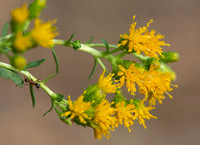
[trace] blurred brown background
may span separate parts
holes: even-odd
[[[94,42],[100,42],[100,38],[103,38],[112,44],[116,44],[119,39],[119,35],[128,32],[130,24],[132,23],[132,16],[136,15],[137,26],[144,26],[151,18],[155,21],[149,27],[158,30],[156,31],[166,36],[165,41],[172,45],[164,50],[177,51],[182,55],[180,61],[171,65],[173,69],[177,72],[178,77],[175,83],[180,86],[172,92],[173,99],[166,98],[162,105],[157,105],[157,109],[151,113],[159,118],[155,120],[146,121],[147,129],[145,129],[136,122],[130,134],[125,127],[120,127],[114,132],[112,132],[112,138],[108,140],[104,137],[100,140],[95,140],[93,136],[93,130],[90,128],[85,128],[75,125],[72,127],[66,125],[59,120],[56,113],[53,111],[44,117],[42,115],[50,106],[50,99],[42,90],[36,91],[36,107],[32,109],[31,100],[27,85],[22,89],[15,86],[12,82],[0,78],[0,141],[0,145],[57,145],[61,144],[65,145],[99,145],[103,144],[108,145],[127,145],[131,144],[136,145],[200,145],[200,108],[199,76],[200,70],[199,65],[200,57],[199,59],[200,48],[199,44],[200,36],[200,0],[108,0],[103,0],[99,1],[91,0],[48,0],[47,7],[43,12],[41,17],[45,20],[56,18],[58,22],[56,24],[61,34],[59,38],[65,39],[69,38],[72,33],[76,32],[76,38],[85,42],[91,36],[95,37]],[[54,91],[66,95],[70,94],[74,99],[78,97],[89,84],[96,82],[102,69],[99,66],[96,73],[89,82],[87,78],[93,66],[93,58],[85,52],[76,52],[70,48],[58,47],[56,49],[60,64],[60,74],[46,84]],[[43,66],[30,70],[33,74],[42,80],[47,76],[55,72],[55,66],[50,51],[46,49],[41,48],[25,53],[29,61],[37,59],[47,58],[46,62]],[[21,5],[25,0],[0,0],[0,29],[2,29],[4,23],[10,19],[10,10]],[[7,61],[6,57],[2,57],[0,61]]]

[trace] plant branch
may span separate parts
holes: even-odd
[[[30,72],[22,70],[17,69],[6,63],[2,62],[0,62],[0,67],[1,67],[17,72],[25,76],[33,81],[37,81],[39,80],[30,73]],[[59,96],[55,93],[42,82],[39,82],[41,88],[50,96],[52,100],[54,100],[58,99]],[[63,99],[64,102],[67,103],[67,101]]]

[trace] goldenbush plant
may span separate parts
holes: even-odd
[[[155,109],[157,103],[162,103],[166,96],[172,97],[170,93],[176,85],[172,83],[176,78],[176,73],[166,64],[178,61],[180,55],[176,52],[163,51],[163,46],[171,46],[163,40],[164,36],[158,33],[154,30],[149,30],[150,25],[154,20],[150,20],[146,26],[136,28],[135,16],[133,16],[133,22],[130,27],[129,31],[119,36],[119,40],[117,45],[113,45],[102,39],[102,43],[92,43],[92,38],[83,44],[80,40],[73,40],[74,34],[67,40],[55,39],[59,34],[55,26],[56,20],[45,21],[40,18],[40,14],[46,5],[46,0],[34,0],[31,4],[25,3],[21,6],[11,11],[11,20],[4,25],[0,39],[0,53],[6,56],[10,60],[10,64],[0,62],[0,76],[6,79],[10,79],[18,86],[23,87],[24,83],[28,83],[32,100],[33,108],[35,105],[35,97],[33,87],[40,88],[44,90],[51,99],[51,107],[43,116],[54,109],[61,121],[69,125],[73,122],[81,126],[93,128],[95,138],[100,139],[103,135],[109,138],[111,132],[120,125],[124,125],[131,132],[130,128],[136,120],[146,128],[145,121],[152,118],[157,119],[157,117],[151,114],[151,110]],[[59,73],[59,65],[57,56],[54,48],[60,45],[73,48],[76,51],[83,51],[93,56],[94,60],[94,66],[88,78],[92,77],[98,64],[102,67],[102,72],[97,83],[92,85],[85,89],[78,99],[74,100],[72,96],[65,97],[64,95],[56,93],[46,86],[47,81]],[[50,76],[47,76],[45,80],[40,80],[29,72],[29,68],[37,67],[44,63],[45,59],[28,62],[23,54],[39,46],[47,48],[52,52],[56,67],[56,72]],[[102,59],[109,60],[113,72],[109,72],[106,65],[102,61]],[[132,99],[127,99],[122,90],[123,85],[127,89]],[[137,58],[137,61],[128,60],[123,57],[127,55]],[[116,95],[108,101],[110,92]],[[136,98],[136,90],[140,93],[142,97]],[[104,51],[97,50],[96,47],[105,47]],[[33,27],[29,26],[33,23]]]

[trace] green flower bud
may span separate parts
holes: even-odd
[[[46,5],[46,0],[36,0],[30,4],[29,9],[29,19],[33,19],[39,16],[41,12]]]
[[[159,60],[165,63],[170,63],[178,61],[180,58],[180,56],[178,52],[169,52],[171,51],[163,53],[161,54],[165,57],[161,58],[163,57],[160,57]]]
[[[21,70],[22,69],[26,66],[26,58],[25,58],[22,56],[17,55],[13,57],[11,61],[13,67],[14,66],[16,68]]]
[[[81,44],[79,40],[75,40],[72,44],[75,51],[76,50],[81,47]]]

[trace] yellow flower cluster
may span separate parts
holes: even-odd
[[[119,66],[120,70],[118,73],[118,76],[122,77],[119,79],[120,83],[120,86],[123,86],[126,81],[126,86],[129,92],[130,90],[132,95],[136,92],[136,88],[135,84],[137,84],[139,87],[139,91],[140,93],[145,95],[146,96],[144,97],[149,99],[150,106],[155,105],[156,100],[158,100],[160,104],[161,102],[162,104],[162,99],[165,99],[164,93],[169,94],[168,92],[173,90],[171,87],[171,73],[167,72],[157,71],[159,70],[154,70],[153,64],[148,71],[142,68],[138,68],[134,66],[134,62],[128,69],[123,68],[125,67]]]
[[[100,139],[102,134],[106,136],[107,138],[111,137],[108,135],[110,135],[110,131],[108,130],[114,130],[114,128],[115,122],[116,122],[114,117],[113,116],[115,112],[115,109],[111,107],[111,105],[108,100],[103,100],[100,104],[96,106],[95,110],[94,121],[95,125],[94,128],[94,132],[95,138]]]
[[[130,128],[130,126],[134,124],[133,120],[137,119],[136,118],[133,113],[135,112],[135,105],[131,104],[125,105],[125,102],[123,101],[121,102],[117,104],[116,104],[115,108],[116,106],[116,116],[115,116],[117,121],[116,122],[115,126],[118,127],[119,124],[123,124],[124,121],[124,126],[128,128],[129,132],[131,131]]]
[[[148,25],[153,22],[153,20],[149,20],[151,21],[145,26],[138,29],[136,29],[136,22],[134,22],[135,16],[133,18],[133,24],[131,24],[131,27],[129,31],[129,34],[120,35],[120,36],[122,40],[119,44],[119,46],[124,46],[124,48],[127,44],[128,53],[129,52],[135,51],[138,55],[139,54],[142,52],[147,56],[157,58],[158,58],[159,55],[163,56],[160,54],[163,52],[161,46],[169,46],[169,44],[167,44],[163,41],[160,41],[160,39],[164,38],[164,36],[160,34],[155,35],[156,31],[154,30],[149,31],[146,29],[150,26]]]
[[[104,77],[105,71],[105,69],[101,75],[100,74],[99,80],[97,84],[99,87],[100,88],[106,93],[115,93],[117,88],[117,84],[113,84],[112,79],[112,77],[115,75],[110,73],[108,76]]]
[[[144,101],[146,100],[142,100],[139,104],[138,108],[137,106],[136,109],[134,111],[135,115],[135,119],[136,117],[138,121],[141,125],[142,123],[145,129],[146,128],[145,121],[144,119],[148,119],[149,120],[151,118],[157,119],[158,118],[154,116],[149,113],[149,111],[153,110],[154,109],[156,108],[154,107],[148,106],[147,108],[144,104]]]
[[[138,82],[139,81],[139,77],[141,74],[141,70],[137,69],[139,68],[134,67],[134,63],[128,68],[130,69],[125,69],[123,66],[119,65],[119,68],[120,70],[117,75],[121,78],[118,80],[116,80],[120,82],[119,88],[121,88],[124,84],[126,81],[126,86],[128,90],[129,93],[130,91],[132,95],[135,95],[136,89],[135,82]]]
[[[16,51],[22,52],[26,50],[31,47],[33,47],[33,43],[35,43],[47,48],[48,48],[52,47],[54,43],[53,40],[58,34],[58,32],[55,32],[57,28],[52,25],[56,23],[56,20],[45,22],[44,22],[40,19],[36,18],[35,20],[35,24],[34,28],[30,31],[30,35],[28,32],[26,35],[23,35],[21,28],[23,26],[13,25],[13,27],[18,27],[20,28],[19,31],[18,30],[13,44]],[[13,21],[18,24],[23,24],[27,21],[29,23],[28,21],[31,21],[27,18],[29,18],[29,12],[27,3],[20,8],[17,8],[11,11],[12,21]]]
[[[61,115],[66,117],[70,115],[71,120],[72,119],[76,117],[78,117],[81,123],[86,124],[85,118],[86,119],[90,120],[91,118],[84,112],[90,109],[91,107],[91,103],[89,102],[84,102],[83,99],[84,96],[82,95],[74,102],[73,103],[70,99],[70,95],[68,98],[69,107],[69,111],[68,111]]]
[[[51,47],[54,44],[52,40],[58,35],[58,32],[53,32],[57,29],[56,28],[51,26],[56,23],[56,20],[52,21],[49,21],[45,23],[41,20],[40,19],[36,19],[35,22],[35,26],[31,31],[31,36],[33,37],[34,41],[38,43],[40,45],[47,48]]]
[[[171,87],[171,86],[178,87],[175,85],[171,85],[171,75],[173,75],[169,72],[165,72],[154,70],[154,68],[152,65],[149,70],[150,71],[143,71],[141,81],[137,83],[139,86],[139,91],[140,93],[145,95],[146,99],[148,97],[149,102],[151,106],[155,106],[156,100],[161,104],[163,99],[165,99],[164,93],[165,95],[165,93],[169,95],[170,99],[171,98],[173,97],[168,93],[173,90]]]
[[[145,100],[141,101],[138,103],[133,103],[135,102],[131,99],[128,103],[124,100],[114,104],[116,102],[112,101],[111,104],[107,99],[103,98],[102,99],[97,105],[93,106],[94,100],[92,102],[84,100],[86,92],[92,90],[86,90],[83,95],[80,96],[76,101],[72,102],[69,96],[68,101],[69,105],[68,110],[64,113],[62,115],[63,117],[67,117],[72,119],[76,118],[80,121],[79,122],[94,129],[94,134],[95,138],[99,139],[102,138],[102,134],[108,138],[111,136],[109,131],[113,131],[115,127],[119,127],[119,124],[124,124],[124,126],[128,128],[129,132],[132,130],[130,129],[131,125],[133,125],[135,120],[136,120],[146,128],[145,123],[145,119],[155,118],[157,118],[148,112],[155,108],[153,107],[147,107],[143,104]],[[120,86],[119,85],[115,85],[111,80],[112,80],[113,74],[109,74],[108,76],[104,77],[105,70],[100,76],[98,83],[97,82],[98,87],[108,93],[117,93],[116,89]],[[107,89],[111,88],[111,92],[105,90],[105,86],[107,87],[106,90]],[[132,64],[131,68],[135,67]],[[128,72],[133,74],[133,71]],[[93,93],[96,95],[100,95],[102,94],[97,94]]]
[[[23,4],[21,8],[17,8],[11,11],[11,16],[13,21],[19,24],[23,24],[27,19],[29,14],[28,8],[27,10],[28,4],[26,3],[24,4]]]
[[[13,45],[14,45],[14,48],[21,52],[25,51],[33,45],[33,43],[31,39],[32,39],[30,35],[24,35],[20,32],[18,32],[16,36],[16,38]]]

